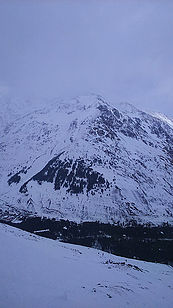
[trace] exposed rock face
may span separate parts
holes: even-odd
[[[21,186],[20,191],[22,193],[27,193],[27,186],[30,181],[35,181],[41,185],[43,182],[47,182],[54,183],[54,190],[59,190],[63,187],[65,188],[67,193],[75,194],[87,192],[95,190],[96,191],[105,189],[109,187],[109,182],[105,180],[103,176],[98,172],[93,170],[91,166],[92,166],[92,162],[89,164],[82,159],[78,159],[74,161],[74,163],[72,159],[65,159],[62,162],[59,158],[60,155],[51,160],[42,170],[35,175],[29,180]],[[12,178],[16,177],[15,178],[17,183],[17,179],[18,175],[17,174],[12,177]]]
[[[1,157],[0,176],[1,209],[8,205],[19,209],[27,209],[37,214],[77,221],[89,220],[94,221],[111,222],[135,220],[142,223],[149,222],[157,223],[168,222],[173,223],[173,130],[170,123],[141,111],[128,104],[116,108],[111,106],[101,96],[88,96],[61,103],[54,103],[48,108],[44,108],[21,116],[8,124],[1,133],[0,153]]]

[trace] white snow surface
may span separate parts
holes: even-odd
[[[166,116],[166,115],[159,113],[153,113],[153,117],[154,115],[155,117],[160,119],[164,122],[168,124],[172,129],[173,127],[173,119]]]
[[[65,101],[55,99],[46,103],[45,101],[37,104],[37,109],[34,108],[32,103],[1,99],[1,105],[0,158],[0,209],[5,210],[7,206],[28,211],[45,216],[72,220],[77,222],[98,220],[104,222],[113,222],[135,219],[140,223],[152,222],[158,224],[165,222],[173,223],[173,169],[172,164],[173,154],[173,129],[163,119],[159,119],[139,110],[127,103],[121,105],[118,110],[101,97],[96,95],[89,95]],[[110,184],[109,188],[104,187],[102,191],[96,187],[88,193],[85,186],[82,193],[70,193],[69,183],[63,183],[58,191],[54,189],[57,172],[51,182],[46,179],[40,183],[32,178],[59,154],[61,162],[72,160],[72,164],[68,169],[68,176],[78,160],[83,160],[88,169],[92,163],[92,170],[102,175]],[[20,182],[12,181],[9,186],[8,180],[19,172]],[[81,178],[75,174],[76,185],[80,185]],[[20,192],[21,187],[26,184],[27,192]],[[46,170],[44,176],[48,175]]]
[[[124,258],[109,254],[92,248],[88,248],[70,244],[66,244],[48,239],[42,238],[6,225],[0,224],[0,245],[1,249],[0,258],[0,308],[26,308],[30,307],[35,308],[93,308],[97,307],[102,308],[140,308],[172,308],[173,298],[173,268],[169,266]]]

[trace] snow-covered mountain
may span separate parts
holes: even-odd
[[[0,257],[0,307],[26,308],[30,307],[35,308],[86,308],[105,307],[112,308],[117,307],[121,308],[130,307],[145,307],[149,308],[158,307],[172,308],[173,270],[170,266],[145,262],[118,257],[95,249],[62,243],[39,237],[6,225],[0,224],[0,246],[2,247]]]
[[[3,125],[1,131],[0,155],[1,159],[0,168],[0,206],[3,213],[26,210],[38,215],[42,215],[59,219],[67,219],[79,222],[88,220],[114,223],[135,220],[139,223],[151,222],[160,224],[166,222],[173,223],[173,130],[171,125],[160,117],[151,115],[137,109],[129,104],[121,104],[116,108],[101,97],[96,95],[91,95],[60,102],[55,100],[43,108],[29,109],[30,103],[26,104],[28,109],[19,110],[18,115],[9,117]],[[1,99],[2,118],[4,119],[3,114],[7,114],[6,105]]]

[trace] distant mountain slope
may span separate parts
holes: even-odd
[[[102,97],[94,95],[76,98],[66,102],[53,102],[46,107],[21,115],[5,126],[1,133],[0,153],[1,157],[0,174],[0,203],[3,212],[8,206],[29,211],[38,215],[67,219],[79,222],[87,220],[92,221],[98,220],[104,222],[126,222],[134,219],[139,223],[151,222],[160,224],[166,222],[173,223],[173,130],[170,125],[163,120],[141,111],[128,104],[124,104],[117,108],[107,103]]]
[[[173,272],[171,267],[164,265],[144,262],[118,257],[95,249],[72,245],[41,238],[35,235],[4,225],[0,224],[0,246],[3,247],[0,256],[0,307],[26,308],[30,307],[35,308],[85,308],[106,307],[110,308],[118,307],[122,308],[131,307],[146,307],[151,308],[156,307],[161,308],[163,307],[172,308]]]

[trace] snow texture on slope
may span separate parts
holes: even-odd
[[[1,157],[0,174],[0,203],[2,211],[8,206],[18,209],[30,211],[38,215],[67,219],[79,222],[89,220],[116,223],[117,221],[124,222],[135,220],[139,223],[152,222],[158,224],[165,222],[173,223],[173,128],[164,120],[141,111],[126,103],[115,108],[99,95],[92,95],[75,98],[69,101],[53,101],[48,103],[46,107],[34,111],[26,102],[23,113],[8,120],[1,131],[0,153]],[[9,106],[4,102],[4,114],[8,114],[5,107]],[[28,111],[30,107],[32,111]]]
[[[162,307],[172,308],[173,292],[173,270],[170,266],[139,261],[118,257],[95,249],[67,244],[63,244],[57,241],[48,240],[8,226],[0,224],[0,246],[2,247],[0,257],[0,308],[26,308],[30,307],[35,308],[74,308],[117,307],[121,308],[130,307],[144,307],[151,308],[156,307],[164,308]]]

